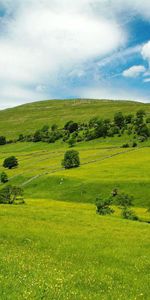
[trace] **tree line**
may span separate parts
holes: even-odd
[[[32,142],[36,143],[39,142],[54,143],[58,140],[68,143],[70,147],[73,147],[76,143],[84,141],[88,141],[100,138],[119,136],[119,137],[126,133],[129,136],[133,136],[133,147],[137,146],[137,142],[142,142],[146,141],[150,136],[150,117],[146,115],[145,110],[139,109],[135,115],[131,114],[126,115],[121,112],[116,112],[112,120],[108,118],[104,119],[97,117],[93,117],[87,122],[75,122],[71,120],[66,123],[63,128],[59,128],[57,124],[53,124],[52,126],[45,125],[40,129],[36,130],[33,134],[24,135],[26,134],[20,134],[18,138],[13,140],[6,140],[6,137],[0,135],[0,145],[5,145],[6,143],[23,142]],[[135,143],[135,138],[137,141]],[[129,145],[124,145],[125,147]]]

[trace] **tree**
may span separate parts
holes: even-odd
[[[99,195],[96,199],[96,212],[101,215],[105,215],[114,213],[114,210],[109,206],[113,203],[112,202],[111,198],[106,199],[102,199],[101,195],[100,197]]]
[[[19,187],[15,186],[12,186],[10,185],[0,190],[0,204],[22,204],[24,203],[23,194],[23,189]]]
[[[115,113],[114,117],[114,121],[115,125],[119,127],[121,129],[124,125],[125,118],[124,117],[122,113],[123,112],[119,112]]]
[[[69,121],[65,124],[64,129],[69,131],[71,133],[76,132],[74,131],[78,130],[78,123],[71,121]]]
[[[136,114],[137,118],[143,118],[145,115],[145,111],[143,109],[139,109],[141,110],[138,110]]]
[[[6,143],[6,138],[4,136],[0,136],[0,145],[5,145]]]
[[[33,140],[33,142],[40,142],[41,140],[41,132],[42,131],[38,130],[34,133]]]
[[[3,163],[3,167],[10,169],[11,169],[18,166],[18,161],[16,157],[15,156],[11,156],[11,157],[6,158]]]
[[[75,146],[76,140],[74,137],[71,137],[68,141],[69,147],[71,147]]]
[[[133,197],[128,195],[128,194],[121,193],[119,194],[115,197],[116,203],[119,207],[126,207],[133,206]]]
[[[0,179],[1,183],[5,183],[8,182],[8,177],[6,173],[4,172],[2,172],[0,176]]]
[[[49,128],[49,126],[48,125],[44,125],[41,130],[41,131],[45,133],[48,132]]]
[[[62,166],[66,169],[68,169],[78,167],[80,166],[80,160],[78,151],[73,150],[70,150],[66,151],[66,152],[64,156],[64,158],[62,162]]]
[[[58,125],[57,124],[53,124],[51,127],[52,132],[53,131],[56,131],[58,129]]]

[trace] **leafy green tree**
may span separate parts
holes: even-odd
[[[114,121],[115,125],[119,127],[121,129],[124,125],[125,119],[122,113],[123,112],[118,112],[116,113],[115,113],[114,117]]]
[[[41,132],[44,132],[45,133],[49,131],[49,126],[48,125],[44,125],[41,130]]]
[[[41,132],[42,131],[38,130],[34,133],[33,140],[33,142],[40,142],[41,140]]]
[[[139,109],[141,110],[138,110],[136,114],[137,118],[143,118],[145,115],[145,111],[143,109]]]
[[[96,212],[101,215],[105,215],[114,213],[114,210],[109,206],[113,203],[112,202],[111,198],[105,199],[104,200],[101,196],[97,196],[96,201]]]
[[[56,124],[52,124],[51,129],[52,131],[56,131],[58,129],[58,125]]]
[[[7,158],[6,158],[3,163],[3,167],[10,169],[11,169],[18,166],[18,160],[15,156],[11,156]]]
[[[7,186],[0,190],[0,204],[20,204],[24,203],[23,194],[23,189],[19,187],[15,186],[8,185],[10,186]]]
[[[69,121],[65,124],[64,129],[70,131],[68,132],[72,133],[78,130],[78,123],[71,121]]]
[[[139,220],[138,216],[136,215],[134,211],[126,207],[125,206],[122,210],[121,214],[122,218],[130,220],[137,221]]]
[[[69,150],[65,152],[64,158],[62,162],[62,166],[66,169],[68,169],[78,167],[80,166],[80,163],[79,152],[74,150]]]
[[[0,136],[0,145],[5,145],[6,143],[6,138],[4,136]]]
[[[2,172],[0,176],[0,179],[1,183],[5,183],[8,182],[8,177],[6,173],[4,172]]]
[[[121,193],[119,194],[115,197],[115,203],[120,207],[126,207],[133,206],[133,197],[128,195],[128,194]]]
[[[68,141],[69,147],[71,147],[75,146],[76,140],[74,137],[71,137]]]

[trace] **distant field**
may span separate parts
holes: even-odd
[[[11,155],[15,155],[19,160],[19,168],[6,171],[10,179],[10,183],[23,185],[26,197],[38,199],[42,198],[51,199],[80,202],[88,202],[93,203],[97,195],[109,196],[113,188],[117,187],[121,191],[133,195],[137,206],[150,206],[150,200],[149,196],[150,192],[150,186],[149,182],[150,174],[150,148],[147,146],[140,148],[130,148],[124,149],[119,147],[119,137],[118,142],[113,146],[107,142],[101,140],[96,140],[93,142],[83,142],[74,148],[80,152],[81,167],[76,169],[68,170],[62,170],[61,163],[65,152],[68,148],[66,144],[59,142],[55,144],[33,143],[18,143],[13,145],[1,146],[0,161],[1,166],[5,158]],[[4,167],[0,167],[0,172],[4,171]]]
[[[26,206],[1,206],[0,213],[0,218],[1,222],[0,231],[0,299],[15,300],[35,299],[72,300],[104,300],[113,299],[128,300],[138,299],[149,300],[150,291],[149,278],[150,261],[149,240],[149,225],[142,223],[122,220],[116,216],[110,217],[101,217],[96,215],[94,205],[88,204],[81,204],[52,201],[48,201],[44,200],[28,200]],[[144,210],[140,209],[139,213],[143,214]]]
[[[145,104],[136,102],[128,101],[122,101],[100,100],[78,100],[52,100],[23,105],[15,108],[5,110],[0,112],[0,134],[2,134],[9,138],[17,137],[21,133],[27,134],[32,132],[46,124],[51,125],[55,123],[61,126],[71,119],[77,121],[87,121],[91,118],[95,116],[99,116],[103,118],[112,118],[115,112],[120,111],[124,113],[135,113],[139,109],[144,109],[148,113],[150,113],[150,104]]]

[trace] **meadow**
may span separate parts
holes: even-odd
[[[150,290],[149,282],[150,278],[150,224],[143,222],[128,221],[120,218],[120,209],[115,208],[115,213],[110,216],[100,216],[96,214],[95,199],[100,194],[104,197],[108,197],[115,188],[134,197],[134,210],[142,221],[150,221],[150,214],[147,210],[150,205],[150,140],[138,144],[138,147],[122,148],[123,143],[132,143],[133,137],[125,135],[96,139],[91,141],[77,143],[74,148],[79,152],[81,163],[79,168],[66,170],[62,168],[61,164],[65,151],[69,149],[68,145],[60,140],[53,144],[43,143],[21,142],[0,146],[0,174],[3,170],[8,174],[9,184],[22,186],[24,190],[25,205],[0,205],[0,299],[5,300],[40,299],[53,300],[78,300],[82,299],[93,300],[133,300],[138,299],[149,300]],[[29,133],[45,124],[58,123],[61,127],[68,119],[79,120],[88,120],[93,116],[111,117],[115,111],[135,112],[142,107],[150,114],[150,105],[132,102],[106,101],[70,100],[72,101],[45,101],[18,107],[0,112],[0,133],[12,138],[17,137],[19,133]],[[4,159],[14,154],[18,159],[19,167],[6,171],[2,166]],[[17,125],[20,119],[20,126]]]
[[[123,220],[116,215],[109,217],[101,217],[95,213],[95,207],[91,204],[81,204],[42,199],[38,200],[28,199],[25,206],[1,206],[0,213],[1,226],[0,229],[0,299],[15,300],[29,299],[78,300],[86,299],[90,300],[109,299],[131,300],[136,299],[149,299],[149,281],[150,277],[149,270],[150,255],[149,248],[149,224]]]

